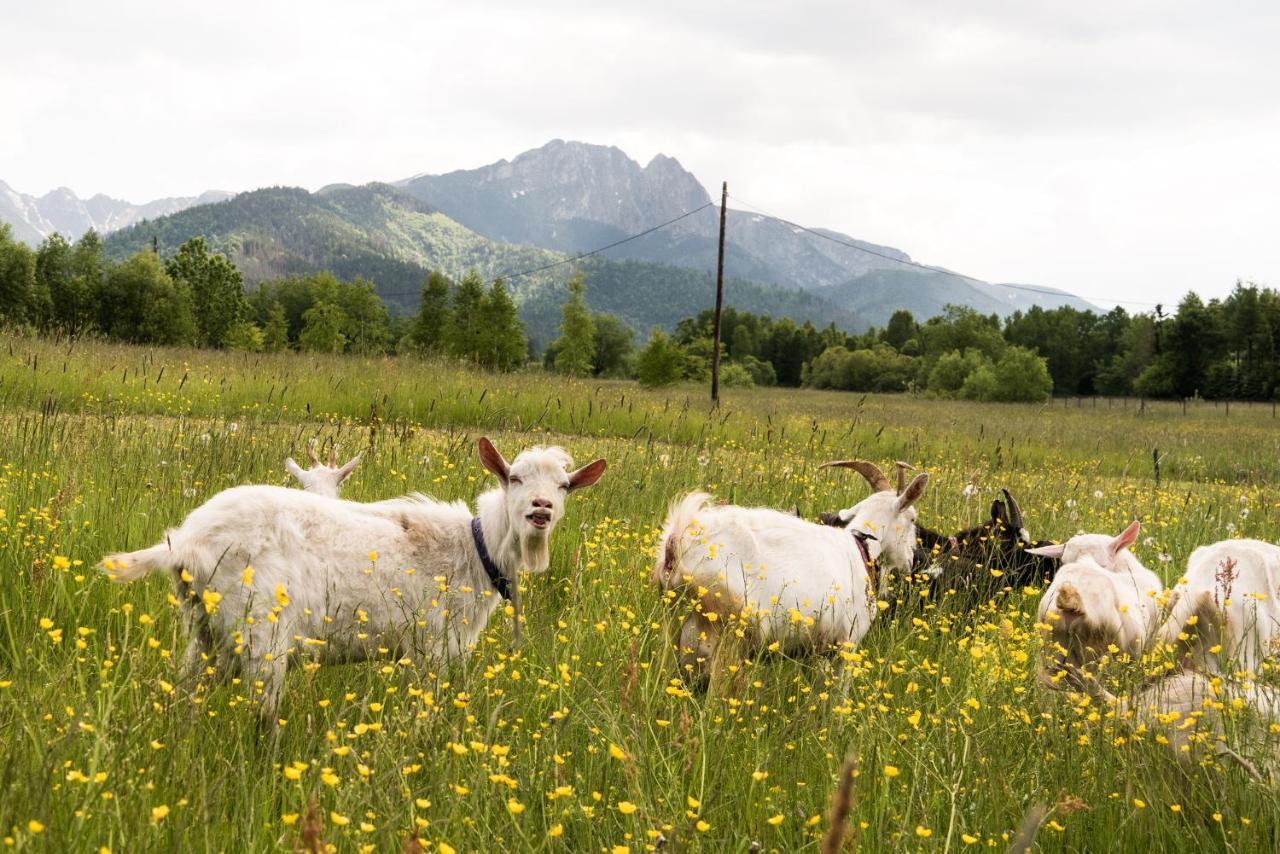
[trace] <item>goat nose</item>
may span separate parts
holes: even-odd
[[[532,503],[535,508],[549,509],[553,509],[553,502],[549,499],[540,497],[532,499]]]

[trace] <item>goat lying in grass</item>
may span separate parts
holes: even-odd
[[[915,505],[927,486],[928,476],[921,474],[900,495],[885,487],[842,513],[848,517],[847,531],[816,524],[773,509],[713,505],[705,493],[691,493],[672,504],[659,546],[653,577],[670,604],[682,599],[694,605],[677,634],[682,672],[697,684],[710,677],[712,663],[724,632],[732,632],[756,650],[773,647],[799,652],[859,643],[877,614],[878,574],[887,569],[904,570],[910,566],[916,540]],[[869,478],[875,467],[861,460],[825,464],[857,470]]]
[[[1234,539],[1198,548],[1190,556],[1185,574],[1176,587],[1180,597],[1161,633],[1161,639],[1170,644],[1187,641],[1183,628],[1194,616],[1201,622],[1196,638],[1187,651],[1191,666],[1206,672],[1241,672],[1260,677],[1264,660],[1280,652],[1280,547],[1256,540]]]
[[[1195,671],[1181,671],[1149,682],[1129,697],[1119,697],[1104,689],[1091,674],[1085,673],[1073,665],[1066,665],[1066,685],[1090,697],[1106,710],[1112,709],[1117,720],[1129,722],[1138,732],[1151,732],[1165,743],[1184,767],[1193,767],[1209,752],[1217,758],[1228,758],[1237,762],[1257,781],[1272,780],[1280,769],[1280,741],[1271,729],[1280,724],[1280,696],[1275,689],[1249,683],[1241,685]],[[1239,751],[1228,745],[1229,736]]]
[[[304,491],[332,498],[337,498],[342,485],[360,463],[362,455],[358,454],[339,468],[337,464],[336,448],[331,448],[328,465],[324,464],[316,453],[314,447],[308,446],[307,452],[311,463],[310,469],[303,470],[291,456],[285,460],[285,468],[298,482]]]
[[[1034,549],[1054,545],[1048,541],[1033,541],[1026,527],[1021,509],[1008,489],[1002,489],[1004,500],[997,499],[992,503],[989,521],[945,538],[922,527],[920,535],[921,544],[926,553],[929,597],[936,602],[954,602],[967,606],[978,605],[1007,590],[1033,586],[1038,587],[1053,578],[1059,566],[1058,558],[1037,553]]]
[[[503,598],[516,597],[518,570],[543,572],[549,563],[549,540],[569,493],[597,482],[607,467],[603,458],[570,472],[571,458],[560,448],[530,448],[509,464],[485,437],[477,442],[481,462],[502,484],[478,497],[475,517],[463,502],[444,503],[419,495],[367,504],[340,500],[276,486],[241,486],[223,491],[193,511],[157,545],[139,551],[108,555],[100,565],[114,582],[134,581],[157,569],[170,572],[190,637],[185,660],[192,670],[208,659],[225,672],[239,670],[260,689],[263,720],[276,720],[286,669],[291,661],[306,657],[325,663],[354,662],[377,656],[446,660],[470,651]]]
[[[1117,536],[1089,534],[1072,537],[1067,543],[1031,549],[1031,553],[1063,561],[1039,605],[1039,623],[1046,632],[1040,675],[1041,684],[1050,683],[1067,663],[1081,668],[1116,655],[1141,656],[1160,628],[1173,602],[1163,595],[1165,585],[1128,550],[1140,533],[1140,523],[1135,521]]]

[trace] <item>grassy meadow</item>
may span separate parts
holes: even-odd
[[[1049,808],[1036,843],[1045,850],[1280,850],[1280,796],[1217,762],[1185,773],[1158,744],[1159,732],[1137,732],[1095,705],[1039,696],[1034,685],[1039,590],[1022,590],[973,612],[926,600],[875,624],[861,648],[847,698],[833,694],[830,662],[768,656],[742,662],[704,696],[685,690],[665,636],[668,613],[647,580],[659,527],[672,497],[697,487],[731,501],[799,509],[805,516],[854,504],[868,489],[854,473],[815,469],[830,458],[908,459],[934,476],[919,508],[922,522],[947,531],[980,522],[1001,486],[1018,496],[1033,536],[1063,538],[1079,530],[1117,532],[1135,516],[1145,524],[1137,556],[1170,581],[1195,546],[1236,535],[1280,540],[1280,424],[1269,407],[1071,401],[1027,407],[773,389],[727,392],[721,409],[711,410],[700,387],[644,391],[630,383],[569,381],[540,374],[483,375],[451,365],[380,359],[222,354],[0,337],[0,830],[5,846],[31,851],[294,850],[307,825],[338,852],[418,850],[441,851],[749,851],[817,851],[842,761],[856,759],[848,846],[866,851],[1006,849],[1033,806]],[[605,455],[611,468],[597,487],[574,496],[554,538],[551,571],[524,578],[525,640],[513,650],[510,618],[498,614],[471,658],[445,666],[406,660],[290,671],[277,738],[259,731],[250,684],[180,683],[178,659],[185,642],[165,577],[115,587],[93,568],[104,552],[147,545],[217,491],[244,482],[286,483],[282,462],[312,440],[367,454],[343,496],[367,501],[412,491],[470,500],[493,483],[473,453],[482,433],[510,457],[528,444],[563,444],[580,462]]]

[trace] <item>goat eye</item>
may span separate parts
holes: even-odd
[[[569,484],[565,483],[561,483],[560,485],[559,483],[559,489],[563,491],[567,491],[569,488]]]
[[[508,482],[513,485],[522,485],[522,479],[516,476],[509,476]]]

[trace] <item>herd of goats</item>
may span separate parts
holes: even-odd
[[[815,523],[775,509],[714,504],[707,494],[694,492],[673,502],[658,548],[652,577],[666,600],[686,615],[674,634],[682,676],[697,683],[709,678],[726,634],[755,651],[784,648],[789,654],[855,649],[890,599],[895,577],[921,585],[923,596],[978,605],[1005,591],[1045,585],[1037,622],[1045,635],[1037,680],[1042,688],[1081,691],[1146,725],[1177,720],[1166,736],[1176,755],[1189,762],[1194,742],[1203,741],[1260,779],[1280,772],[1280,754],[1267,729],[1280,730],[1280,693],[1255,682],[1280,640],[1280,546],[1238,538],[1195,549],[1180,581],[1169,589],[1129,551],[1141,528],[1136,521],[1118,535],[1080,534],[1060,544],[1032,541],[1019,506],[1006,489],[984,524],[947,537],[918,524],[916,506],[929,481],[926,473],[907,480],[908,464],[898,463],[897,486],[873,463],[857,460],[825,464],[861,473],[873,490],[868,497]],[[114,582],[133,581],[156,569],[171,574],[189,638],[185,661],[190,672],[239,673],[259,689],[263,722],[276,723],[286,669],[295,660],[340,663],[383,657],[421,656],[440,661],[467,654],[504,601],[520,632],[518,572],[547,570],[550,538],[571,492],[596,484],[608,467],[602,458],[576,469],[563,449],[534,447],[508,462],[487,438],[480,438],[479,459],[500,485],[478,496],[474,515],[464,502],[443,503],[419,494],[371,503],[342,500],[338,489],[360,461],[324,465],[312,450],[310,470],[285,463],[303,490],[266,485],[240,485],[211,497],[153,547],[106,557],[100,565]],[[1159,644],[1174,651],[1178,666],[1119,699],[1099,684],[1097,662],[1119,658],[1136,661]],[[1261,722],[1249,743],[1227,746],[1222,711],[1239,709]]]

